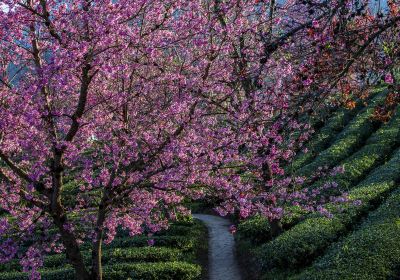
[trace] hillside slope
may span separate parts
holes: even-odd
[[[251,259],[250,263],[256,272],[253,279],[383,279],[396,278],[400,267],[400,196],[400,107],[388,123],[381,124],[374,122],[371,118],[375,106],[383,101],[386,95],[386,90],[373,97],[364,109],[357,108],[352,112],[337,111],[316,134],[308,145],[312,149],[312,154],[301,154],[293,161],[292,172],[301,175],[309,175],[320,166],[344,166],[346,171],[333,179],[348,191],[351,199],[362,203],[347,204],[339,211],[332,208],[335,216],[331,219],[312,214],[297,220],[291,220],[284,225],[285,231],[275,239],[270,236],[268,222],[259,217],[240,224],[237,238],[239,250],[244,257]],[[321,180],[310,187],[317,186],[327,181]]]

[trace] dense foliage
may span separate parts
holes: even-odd
[[[394,209],[386,213],[387,207],[396,203],[390,196],[396,197],[400,180],[399,166],[400,124],[400,109],[398,106],[394,115],[388,123],[384,124],[367,139],[363,140],[364,145],[341,162],[345,167],[345,172],[332,179],[337,183],[345,186],[348,190],[348,196],[354,203],[342,204],[340,208],[326,206],[334,214],[332,218],[319,217],[315,215],[308,215],[304,220],[296,223],[292,221],[292,226],[276,238],[271,238],[268,232],[268,221],[249,220],[240,225],[238,234],[239,248],[243,254],[249,254],[248,258],[252,257],[253,266],[258,267],[258,275],[264,275],[262,279],[315,279],[331,279],[335,278],[352,279],[387,279],[391,277],[396,278],[398,245],[393,244],[388,247],[387,241],[396,238],[396,221],[399,217],[399,213]],[[378,228],[358,226],[369,213],[377,221],[385,221],[386,214],[391,218],[379,230],[387,227],[390,234],[382,233],[377,234]],[[349,254],[344,257],[332,256],[330,246],[335,249],[337,254]],[[347,240],[347,236],[354,236],[354,239],[349,237],[345,247],[340,240]],[[351,246],[352,251],[346,251]],[[305,272],[298,274],[305,268]],[[385,202],[386,197],[390,198]],[[325,182],[316,182],[320,184]]]
[[[267,218],[271,226],[271,238],[282,232],[281,220],[293,213],[319,212],[327,216],[332,215],[325,206],[346,199],[336,185],[305,188],[310,183],[344,172],[336,164],[354,151],[378,127],[367,120],[372,107],[365,109],[349,127],[349,133],[323,153],[297,174],[285,174],[283,166],[292,160],[313,132],[308,116],[339,105],[354,107],[356,99],[365,97],[376,82],[382,79],[392,87],[380,106],[374,109],[375,119],[385,120],[392,115],[398,101],[397,84],[393,69],[399,63],[398,25],[400,17],[397,0],[390,0],[385,13],[372,10],[367,0],[289,0],[284,2],[251,0],[228,1],[224,0],[115,0],[0,0],[0,204],[3,215],[0,219],[0,262],[9,262],[18,257],[23,270],[33,279],[38,279],[47,254],[64,252],[78,280],[103,279],[102,246],[113,241],[120,227],[131,235],[151,234],[167,228],[170,221],[189,214],[183,203],[209,196],[218,202],[221,215],[237,212],[242,219],[257,214]],[[116,272],[110,269],[108,278],[125,277],[132,267],[142,279],[155,277],[158,265],[152,271],[141,265],[131,264]],[[90,249],[79,247],[83,243],[90,243]],[[197,270],[190,265],[181,271]],[[178,277],[174,269],[169,278]]]

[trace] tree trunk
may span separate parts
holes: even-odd
[[[84,263],[82,255],[80,251],[79,246],[74,235],[69,232],[64,226],[66,220],[64,216],[58,217],[53,215],[54,223],[58,228],[61,234],[61,238],[64,245],[66,249],[66,254],[67,258],[70,262],[75,270],[77,280],[91,280],[88,272]]]
[[[272,171],[270,164],[268,162],[264,162],[266,163],[263,163],[262,168],[262,173],[263,179],[265,183],[272,179],[273,178]]]
[[[50,207],[51,209],[51,213],[54,223],[59,230],[64,247],[65,245],[67,259],[69,260],[75,270],[77,280],[90,280],[90,275],[84,263],[82,255],[76,238],[74,233],[69,229],[65,227],[68,226],[68,220],[64,209],[62,205],[60,196],[62,185],[62,176],[63,168],[61,163],[62,161],[62,150],[55,149],[54,154],[54,158],[52,166],[52,192],[50,197],[51,201]]]
[[[270,221],[271,230],[271,234],[272,238],[274,238],[280,235],[283,231],[283,227],[281,221],[277,219]]]
[[[102,270],[102,244],[104,231],[103,229],[103,225],[106,215],[106,211],[103,203],[100,203],[98,211],[98,215],[96,225],[96,238],[92,246],[92,271],[91,275],[93,280],[101,280],[103,279]]]
[[[97,235],[98,235],[95,242],[93,242],[92,253],[92,275],[91,275],[93,280],[101,280],[103,279],[102,270],[102,259],[101,261],[102,255],[102,232],[101,230],[100,237],[98,233]]]

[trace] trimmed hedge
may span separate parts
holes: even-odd
[[[242,222],[238,226],[237,231],[236,238],[241,241],[247,241],[253,244],[260,244],[269,241],[272,237],[270,232],[271,228],[270,229],[270,224],[267,218],[260,216],[256,216]]]
[[[265,276],[265,279],[278,279],[281,272],[289,273],[307,265],[324,251],[327,246],[338,239],[340,235],[352,227],[352,224],[368,211],[388,193],[394,189],[396,182],[400,180],[400,174],[399,170],[400,162],[400,149],[398,149],[390,161],[386,164],[378,168],[359,184],[349,192],[350,199],[363,201],[360,207],[352,204],[344,205],[342,213],[336,213],[332,219],[321,217],[310,217],[279,236],[274,240],[264,245],[258,249],[256,256],[264,272],[269,271]]]
[[[329,146],[336,136],[346,125],[350,121],[354,118],[354,116],[360,112],[360,110],[364,108],[364,103],[369,102],[375,98],[379,98],[378,93],[379,93],[386,89],[383,87],[377,87],[366,99],[362,100],[358,100],[355,108],[351,110],[343,108],[335,111],[332,115],[325,123],[323,127],[318,131],[306,145],[308,152],[306,153],[300,153],[296,156],[291,165],[286,168],[287,171],[295,171],[307,164],[309,164],[318,154]]]
[[[201,278],[201,267],[197,265],[184,262],[161,262],[159,263],[135,263],[137,264],[125,263],[117,264],[104,267],[104,279],[111,280],[139,279],[142,280],[196,280]],[[64,268],[66,269],[48,270],[41,270],[42,280],[71,280],[75,279],[73,268]],[[19,272],[10,272],[6,273],[0,273],[0,279],[5,280],[27,280],[28,278],[27,273]]]
[[[41,279],[44,280],[70,280],[75,279],[74,272],[75,271],[71,268],[60,268],[62,269],[52,270],[41,270]],[[28,273],[20,272],[3,272],[1,273],[0,274],[0,279],[3,280],[28,280]]]
[[[196,220],[186,221],[176,222],[170,226],[169,230],[162,231],[151,237],[143,236],[145,235],[131,237],[129,236],[115,238],[112,243],[103,245],[103,263],[107,263],[111,261],[115,261],[126,262],[126,261],[137,262],[175,261],[179,260],[194,261],[196,257],[197,251],[201,246],[200,239],[204,234],[205,226],[200,222]],[[64,254],[51,254],[45,258],[44,267],[50,268],[67,266],[67,261]],[[21,271],[21,266],[18,260],[14,260],[0,265],[0,271]],[[81,247],[86,263],[90,264],[90,255],[91,243],[85,243]],[[154,247],[148,247],[147,241],[152,238],[155,242]],[[122,250],[122,254],[116,253]],[[178,233],[183,235],[173,235]]]
[[[125,264],[114,265],[114,266],[105,269],[105,279],[116,280],[125,279],[132,278],[130,279],[151,280],[196,280],[201,278],[201,267],[197,265],[183,262],[167,262],[167,263]]]
[[[333,180],[337,182],[343,188],[350,188],[353,184],[358,182],[371,170],[384,160],[384,159],[400,141],[400,107],[399,107],[396,114],[389,123],[383,126],[372,135],[366,142],[367,145],[340,164],[345,167],[345,172],[336,176]],[[246,221],[239,225],[238,230],[238,239],[243,240],[247,240],[254,244],[260,244],[271,240],[270,229],[267,219],[258,216],[257,218]],[[284,225],[288,226],[296,221],[299,217],[296,215],[291,218],[283,221]],[[326,181],[321,180],[314,185],[314,186],[322,184]]]
[[[349,189],[353,184],[358,182],[371,170],[383,161],[394,148],[400,144],[400,107],[398,107],[394,116],[389,123],[385,124],[367,139],[365,146],[364,146],[350,157],[340,163],[344,168],[344,173],[338,175],[333,178],[333,181],[337,182],[341,187]],[[323,184],[326,181],[322,180],[315,185]]]
[[[330,117],[326,123],[312,138],[306,145],[308,152],[306,153],[299,153],[292,162],[287,168],[288,172],[289,170],[295,171],[305,165],[309,163],[315,158],[317,154],[326,149],[335,137],[346,125],[363,107],[361,102],[359,102],[356,108],[352,110],[345,109],[341,109],[334,113],[332,117]]]
[[[153,239],[155,242],[155,246],[160,247],[167,247],[174,248],[186,251],[192,251],[196,245],[196,240],[194,236],[178,235],[164,235],[162,236],[154,236],[150,237],[146,236],[136,236],[132,237],[116,238],[109,244],[104,244],[103,247],[105,249],[117,248],[138,247],[148,247],[148,240]],[[81,250],[91,250],[91,243],[86,243],[81,246]]]
[[[203,226],[200,221],[193,219],[195,220],[185,221],[181,221],[172,223],[167,229],[156,232],[154,236],[178,236],[176,235],[183,236],[194,236],[199,234],[203,230]],[[118,228],[116,237],[119,238],[131,238],[128,231],[121,228]]]
[[[183,256],[181,251],[179,249],[159,247],[142,247],[140,248],[116,248],[103,251],[102,260],[103,264],[109,264],[121,262],[147,262],[170,261],[174,261],[181,260]],[[65,254],[59,254],[46,257],[44,261],[44,268],[59,268],[68,264]],[[11,262],[0,265],[0,271],[12,271],[21,270],[21,267],[18,261],[11,261]],[[90,265],[91,259],[91,251],[84,251],[82,254],[87,265]]]
[[[370,119],[376,106],[384,101],[388,91],[384,91],[371,101],[369,105],[358,114],[345,128],[336,138],[333,144],[327,149],[321,152],[314,160],[314,161],[304,166],[297,171],[295,175],[306,176],[311,176],[319,167],[324,166],[334,167],[333,166],[352,154],[359,146],[363,144],[364,140],[370,136],[376,130],[376,123]]]
[[[133,262],[146,262],[169,261],[175,261],[182,258],[182,253],[179,249],[159,247],[144,247],[140,248],[118,248],[104,251],[103,256],[103,263],[114,263],[126,261]]]
[[[397,190],[375,211],[371,213],[361,227],[343,240],[333,245],[325,256],[324,256],[309,269],[291,279],[296,279],[334,280],[338,279],[359,280],[398,279],[397,271],[400,260],[400,190]]]
[[[186,236],[193,239],[194,236],[197,236],[203,232],[203,225],[199,221],[196,220],[186,221],[173,222],[168,229],[157,232],[154,236],[148,239],[159,239],[159,246],[172,247],[179,246],[180,243],[183,246],[191,246],[188,244],[184,245],[187,241],[182,240],[184,236]],[[140,245],[145,243],[147,247],[147,237],[143,235],[134,237],[130,236],[128,231],[118,227],[116,237],[113,242],[109,245],[104,245],[111,248],[116,247],[121,247],[116,244],[122,240],[132,240],[127,242],[131,242],[132,246],[140,247],[144,245]],[[59,232],[57,228],[53,228],[49,230],[49,234],[58,234]],[[90,249],[90,245],[84,244],[81,248]],[[172,240],[176,237],[176,243]],[[167,244],[171,241],[171,245]]]
[[[172,231],[169,230],[163,231],[151,237],[141,236],[117,238],[110,244],[104,246],[103,256],[104,272],[104,278],[113,280],[134,279],[158,279],[162,280],[177,279],[188,280],[201,278],[201,266],[189,262],[197,262],[197,256],[199,249],[204,250],[204,245],[200,243],[206,229],[202,223],[196,220],[177,222],[171,225]],[[43,279],[53,280],[74,279],[74,271],[68,263],[64,254],[46,256],[44,263],[45,268],[41,270]],[[14,280],[27,279],[27,273],[19,272],[15,270],[22,270],[18,261],[13,261],[8,263],[0,265],[0,270],[9,272],[0,273],[0,279],[9,280]],[[87,264],[90,264],[90,251],[85,251],[85,249],[90,249],[90,244],[83,244],[81,248],[83,252],[84,259]],[[155,240],[155,247],[148,247],[147,242],[150,238]],[[177,236],[171,235],[178,232],[186,234]],[[156,246],[169,246],[173,248],[159,247]],[[134,248],[128,248],[134,246]]]
[[[152,239],[155,243],[154,244],[155,247],[164,247],[173,248],[181,250],[185,252],[191,252],[197,248],[198,244],[198,236],[194,235],[186,236],[188,235],[160,235],[162,236],[155,235],[150,237],[142,235],[138,236],[128,237],[120,237],[116,238],[109,244],[103,244],[103,249],[106,250],[117,248],[125,248],[134,247],[139,248],[148,246],[148,240]],[[81,251],[86,251],[91,250],[92,243],[85,243],[80,246]],[[0,264],[0,271],[2,271],[3,264]],[[55,253],[51,253],[50,256],[55,255]]]

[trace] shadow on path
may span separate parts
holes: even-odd
[[[240,271],[236,258],[235,249],[235,245],[233,236],[229,231],[230,222],[226,219],[217,216],[202,214],[194,214],[193,216],[205,223],[209,231],[209,274],[210,280],[241,280]]]

